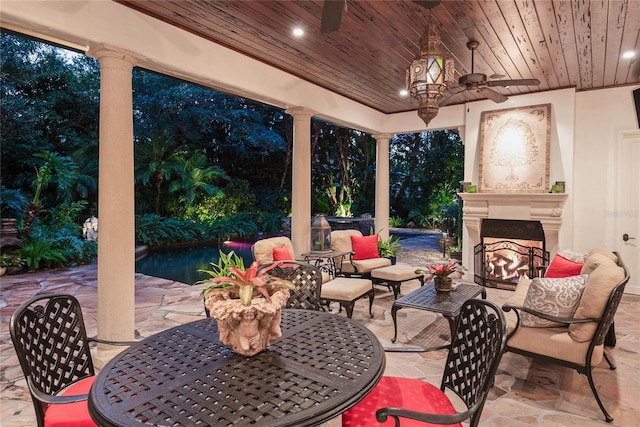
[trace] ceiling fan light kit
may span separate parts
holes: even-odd
[[[420,41],[420,52],[412,62],[406,72],[406,85],[411,97],[419,102],[418,115],[427,125],[438,114],[439,102],[444,95],[449,85],[455,83],[454,72],[454,61],[441,49],[441,38],[436,26],[430,20]]]

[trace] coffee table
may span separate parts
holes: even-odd
[[[394,336],[391,341],[395,344],[397,337],[397,311],[403,308],[411,308],[440,313],[449,321],[450,331],[450,337],[453,336],[456,320],[460,312],[462,305],[468,300],[476,297],[481,294],[483,299],[486,299],[486,291],[484,287],[479,285],[463,283],[458,283],[456,289],[447,293],[436,292],[433,281],[427,284],[394,301],[391,311],[394,327]],[[447,344],[428,348],[415,349],[412,351],[431,351],[446,348]]]

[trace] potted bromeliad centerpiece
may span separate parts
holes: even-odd
[[[444,264],[428,265],[426,269],[417,269],[415,274],[433,274],[434,286],[437,292],[446,293],[454,290],[451,274],[462,272],[465,269],[456,262],[452,262]]]
[[[212,270],[199,270],[212,276],[198,283],[212,283],[201,292],[204,303],[211,316],[216,319],[220,336],[220,341],[224,344],[232,346],[234,352],[246,356],[252,356],[266,349],[269,344],[281,337],[281,310],[285,305],[294,286],[290,281],[271,276],[267,273],[280,263],[275,263],[267,267],[261,268],[259,262],[253,262],[249,268],[245,268],[243,259],[232,251],[227,254],[221,252],[218,264],[211,262]]]

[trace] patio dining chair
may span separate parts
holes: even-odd
[[[290,296],[284,308],[316,310],[320,310],[320,295],[322,283],[322,274],[319,268],[308,263],[297,261],[285,261],[269,270],[268,274],[272,276],[291,281],[295,287],[291,292]],[[264,264],[261,268],[265,268],[272,264]]]
[[[455,331],[448,349],[448,355],[440,388],[418,379],[384,376],[372,391],[361,401],[342,415],[342,427],[402,426],[406,427],[436,425],[461,426],[461,422],[469,419],[471,427],[478,425],[487,394],[493,383],[494,377],[506,343],[506,325],[504,316],[499,308],[493,303],[478,299],[470,299],[465,303],[457,320]],[[456,395],[466,406],[466,410],[458,412],[444,390]]]
[[[65,294],[46,294],[34,297],[24,303],[12,314],[9,327],[12,341],[20,363],[34,405],[38,427],[63,426],[90,426],[95,425],[90,417],[86,401],[95,373],[89,346],[91,341],[114,345],[129,345],[133,342],[116,342],[87,337],[86,331],[80,304],[75,297]]]

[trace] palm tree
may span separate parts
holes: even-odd
[[[183,158],[177,159],[178,169],[177,178],[170,183],[169,192],[174,193],[178,193],[178,199],[185,208],[191,207],[196,197],[197,193],[203,193],[207,195],[211,195],[222,191],[213,184],[218,179],[230,179],[223,170],[216,166],[207,166],[208,161],[206,157],[203,153],[195,152],[189,159]]]
[[[36,169],[36,177],[32,183],[35,189],[34,197],[27,207],[27,211],[25,216],[24,227],[25,232],[29,233],[33,222],[42,209],[42,191],[46,189],[48,185],[53,182],[57,184],[56,193],[56,200],[61,200],[68,203],[71,199],[73,188],[77,180],[77,166],[69,156],[62,156],[55,152],[43,151],[34,155],[41,158],[45,161],[40,167]]]
[[[175,146],[170,135],[166,131],[159,135],[153,135],[148,143],[137,143],[135,153],[135,173],[136,181],[144,185],[151,185],[154,192],[154,213],[160,214],[160,208],[162,185],[166,179],[167,181],[173,172],[180,171],[180,162],[184,157],[187,151],[183,145]]]

